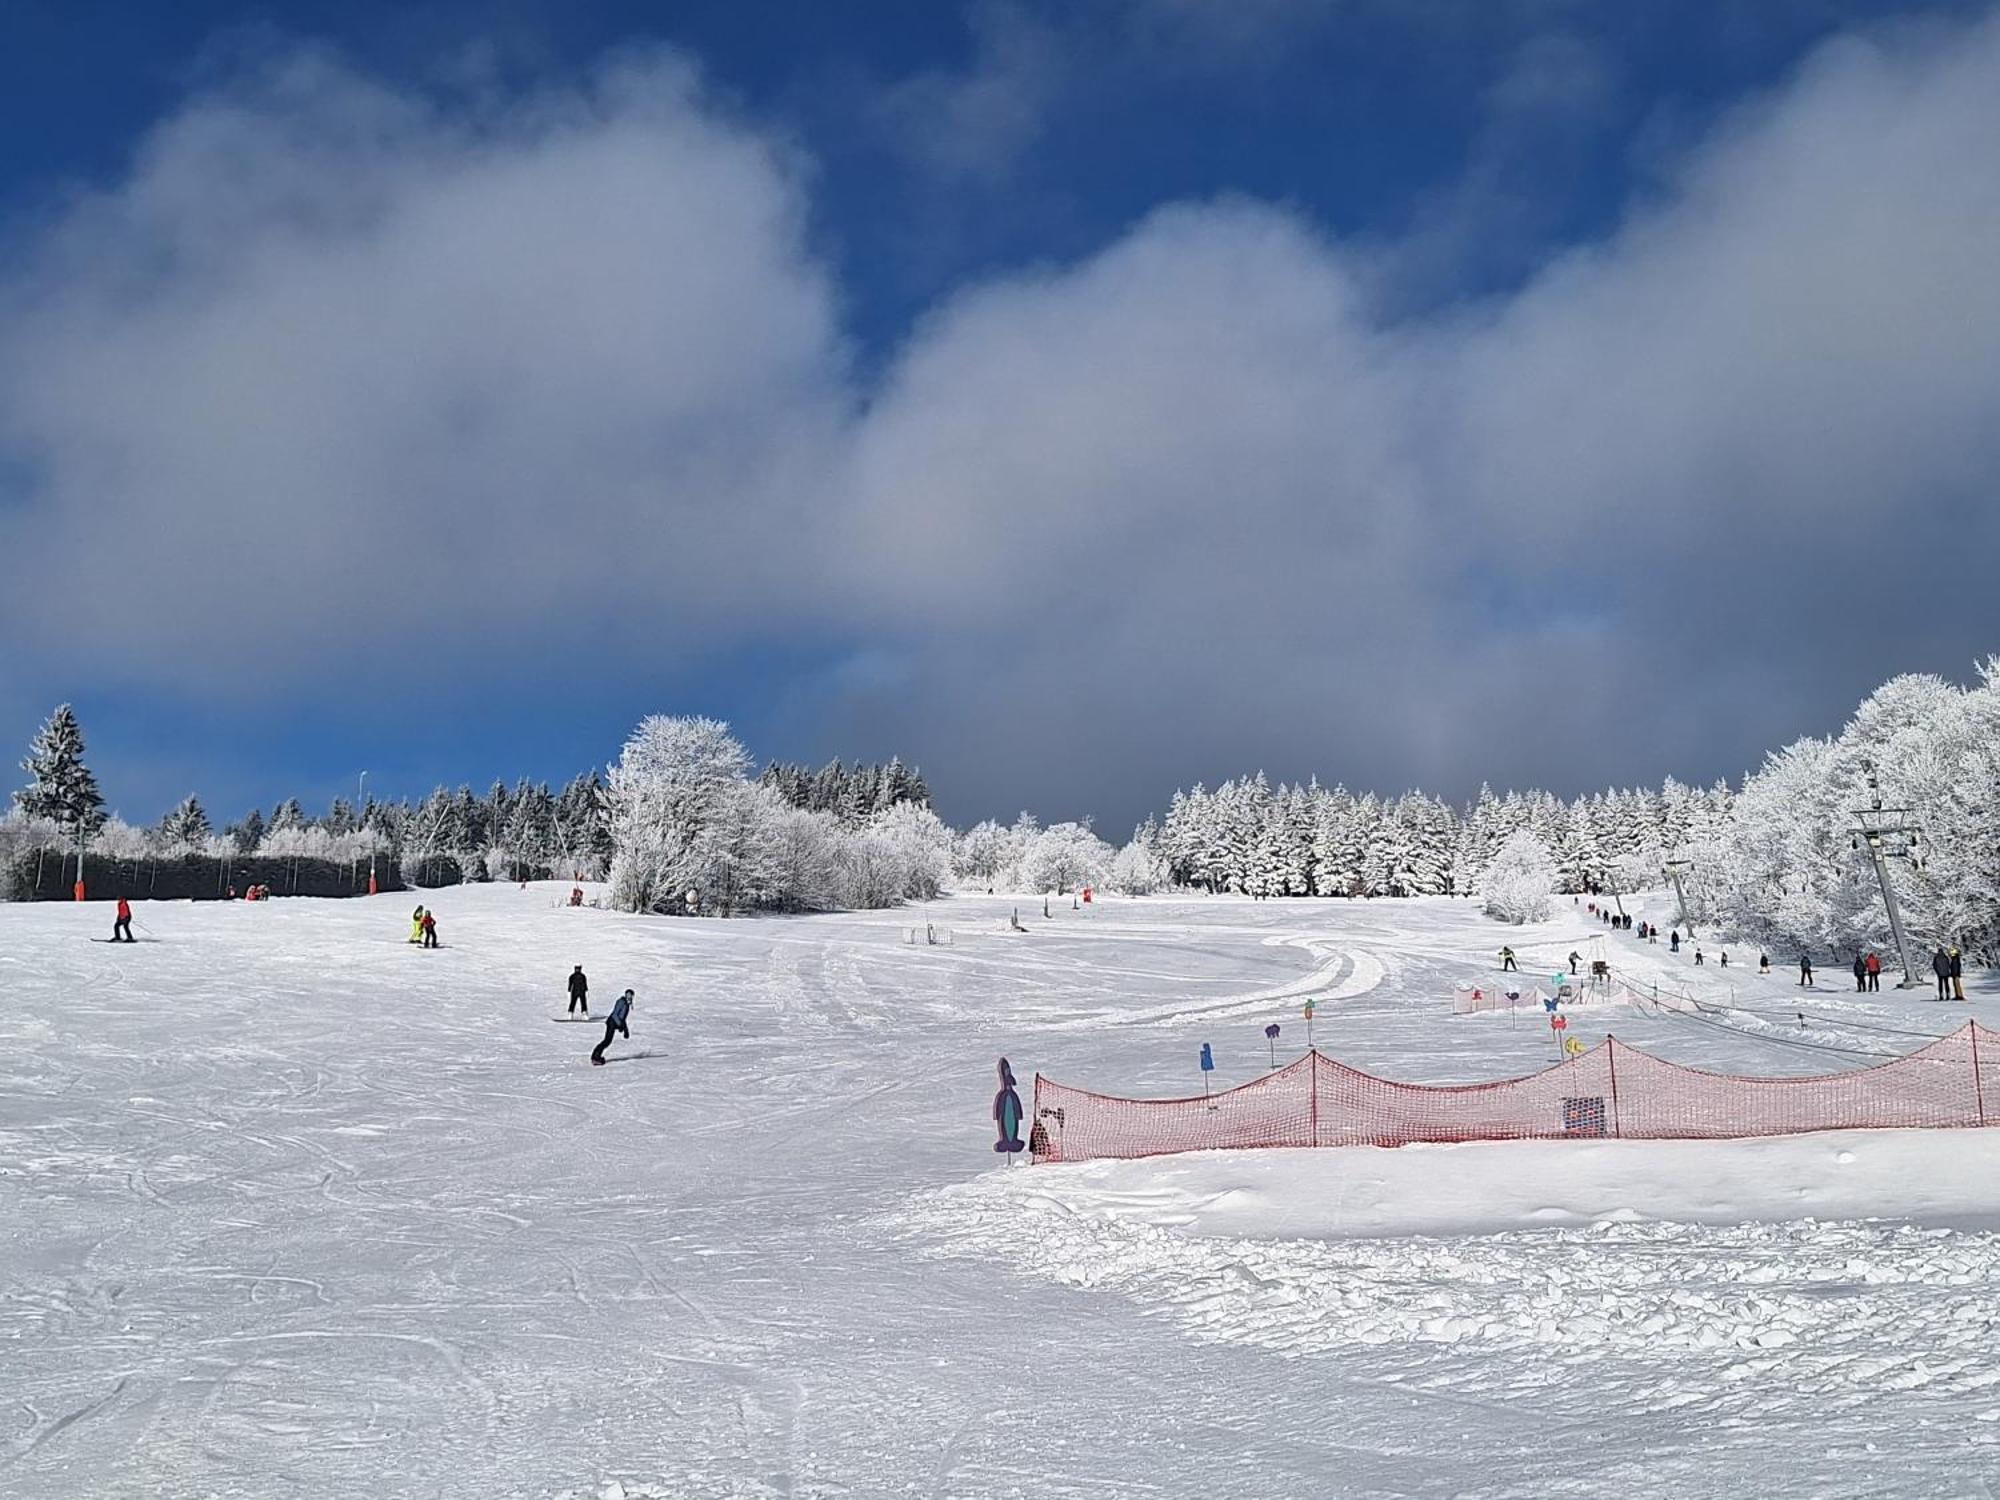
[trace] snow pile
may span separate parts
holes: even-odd
[[[1928,1387],[1993,1401],[2000,1367],[1985,1356],[2000,1318],[2000,1232],[1950,1227],[1951,1222],[2000,1223],[2000,1132],[1857,1132],[1745,1142],[1514,1142],[1376,1150],[1203,1153],[1164,1160],[1004,1170],[920,1198],[898,1222],[935,1256],[987,1256],[1003,1236],[1028,1247],[1016,1268],[1070,1287],[1115,1292],[1170,1318],[1191,1336],[1297,1354],[1325,1354],[1356,1345],[1475,1342],[1581,1360],[1604,1354],[1643,1359],[1671,1351],[1726,1355],[1723,1378],[1758,1376],[1841,1401],[1865,1401],[1875,1389]],[[1853,1222],[1855,1216],[1893,1211],[1916,1222]]]

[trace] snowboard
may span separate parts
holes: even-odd
[[[583,1015],[577,1016],[554,1016],[549,1019],[559,1024],[574,1024],[578,1023],[587,1024],[598,1021],[600,1018]]]

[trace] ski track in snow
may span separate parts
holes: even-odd
[[[1265,1022],[1296,1052],[1309,997],[1320,1048],[1375,1073],[1434,1082],[1515,1075],[1551,1061],[1547,1030],[1526,1019],[1448,1016],[1451,983],[1489,977],[1503,935],[1532,971],[1592,943],[1634,977],[1689,987],[1730,1012],[1719,1027],[1617,1006],[1572,1019],[1695,1066],[1803,1074],[1858,1063],[1784,1040],[1906,1050],[1869,1025],[1938,1031],[1997,1006],[1929,1007],[1702,970],[1571,914],[1526,932],[1493,927],[1463,903],[1150,899],[1071,911],[994,896],[937,903],[951,946],[905,945],[908,911],[717,924],[558,908],[555,886],[435,891],[444,948],[404,944],[408,899],[140,905],[145,944],[100,945],[102,907],[0,907],[0,1493],[39,1497],[512,1496],[629,1500],[717,1496],[1966,1495],[2000,1483],[2000,1162],[1949,1134],[1848,1146],[1721,1143],[1641,1156],[1597,1149],[1277,1153],[996,1171],[990,1147],[994,1057],[1110,1093],[1185,1094],[1200,1043],[1213,1042],[1224,1086],[1266,1070]],[[598,1001],[634,985],[633,1034],[593,1070],[594,1027],[550,1028],[570,964],[582,961]]]

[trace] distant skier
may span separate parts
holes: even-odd
[[[1870,992],[1880,992],[1881,957],[1871,950],[1866,956],[1867,988]]]
[[[1518,968],[1513,950],[1508,946],[1504,946],[1500,951],[1503,972],[1513,971],[1518,973]]]
[[[1680,941],[1678,931],[1676,928],[1670,932],[1670,952],[1674,954],[1678,954],[1680,946]]]
[[[580,1010],[584,1017],[588,1018],[587,994],[589,982],[581,965],[577,965],[568,979],[569,1013],[573,1014]]]
[[[1800,978],[1799,985],[1806,987],[1814,987],[1813,970],[1809,956],[1802,952],[1799,959]]]
[[[1937,989],[1936,999],[1947,1000],[1951,998],[1950,978],[1951,974],[1951,960],[1941,945],[1935,950],[1931,964],[1936,977]]]
[[[1760,953],[1759,964],[1759,974],[1767,977],[1770,973],[1770,962],[1767,954]]]
[[[422,948],[431,949],[439,947],[436,919],[432,912],[425,910],[420,922]]]
[[[1852,970],[1856,983],[1857,992],[1865,991],[1867,987],[1867,967],[1864,955],[1858,951],[1852,963]]]
[[[1696,966],[1704,966],[1705,960],[1703,952],[1697,946],[1694,957],[1694,962]]]
[[[1573,950],[1568,956],[1569,973],[1573,976],[1577,974],[1580,955]]]
[[[121,896],[117,902],[113,936],[112,941],[136,942],[131,931],[132,913],[129,901]]]
[[[589,1057],[593,1065],[604,1065],[606,1060],[603,1054],[616,1034],[630,1040],[627,1020],[634,998],[634,991],[628,987],[614,1004],[612,1011],[605,1021],[605,1035]]]
[[[1724,951],[1720,953],[1719,962],[1721,967],[1728,967],[1729,961],[1728,952]]]
[[[1955,999],[1961,1001],[1966,999],[1962,981],[1963,963],[1961,950],[1955,946],[1949,951],[1950,975]]]
[[[408,941],[412,944],[419,944],[423,942],[424,928],[425,908],[420,904],[413,910],[411,931]]]

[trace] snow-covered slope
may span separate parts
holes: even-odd
[[[1534,974],[1594,937],[1619,966],[1737,1006],[1720,1024],[1608,1007],[1573,1020],[1690,1064],[1791,1074],[1857,1065],[1999,1008],[1827,991],[1803,1006],[1788,979],[1691,966],[1570,912],[1542,929],[1500,930],[1462,903],[1146,900],[1053,911],[962,897],[930,909],[951,947],[905,944],[915,912],[716,924],[558,908],[552,887],[436,892],[443,950],[407,946],[408,900],[139,906],[141,944],[111,947],[105,907],[0,907],[0,1493],[39,1496],[878,1495],[1975,1494],[2000,1481],[2000,1134],[1861,1134],[1713,1144],[1604,1142],[1235,1154],[996,1171],[989,1141],[994,1058],[1113,1092],[1186,1092],[1207,1040],[1228,1083],[1264,1070],[1266,1021],[1302,1046],[1301,997],[1319,995],[1318,1045],[1375,1072],[1430,1081],[1511,1075],[1548,1061],[1549,1033],[1531,1020],[1448,1016],[1450,983],[1488,973],[1503,934]],[[633,1035],[601,1070],[584,1061],[601,1028],[553,1024],[571,963],[590,971],[596,1010],[633,985]]]

